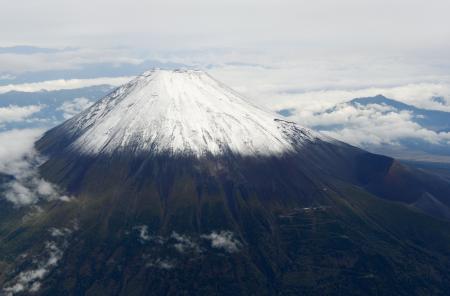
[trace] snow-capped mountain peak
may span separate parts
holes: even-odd
[[[202,71],[192,70],[152,70],[144,73],[99,101],[90,108],[61,125],[72,140],[70,147],[86,154],[107,153],[124,150],[135,152],[180,153],[191,153],[197,155],[208,153],[215,155],[228,152],[246,155],[259,154],[263,155],[277,154],[291,150],[298,144],[298,139],[293,143],[291,136],[292,128],[285,122],[277,120],[277,116],[253,105],[243,97]],[[307,130],[304,137],[314,137]]]

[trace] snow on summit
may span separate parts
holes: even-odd
[[[191,153],[197,155],[208,153],[215,155],[230,152],[247,155],[254,154],[277,154],[293,149],[289,133],[280,121],[276,120],[276,116],[253,105],[240,95],[202,71],[190,70],[153,70],[144,73],[99,101],[90,108],[64,123],[62,127],[73,137],[72,148],[87,154],[110,153],[117,151],[177,153]]]

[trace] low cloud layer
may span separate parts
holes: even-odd
[[[230,231],[222,231],[218,232],[214,231],[207,235],[202,235],[202,238],[209,240],[211,244],[211,247],[214,248],[221,249],[229,253],[233,253],[239,251],[241,244],[235,237],[233,233]]]
[[[63,252],[56,244],[55,242],[46,242],[45,250],[47,253],[46,258],[40,261],[36,261],[36,265],[35,268],[20,272],[18,276],[14,279],[15,283],[10,286],[6,286],[3,290],[8,296],[12,296],[19,293],[29,292],[30,293],[36,293],[41,287],[40,281],[46,277],[50,270],[57,266],[58,262],[62,258]]]
[[[269,108],[273,110],[289,110],[290,120],[294,120],[307,127],[318,128],[328,135],[349,143],[368,148],[372,145],[398,145],[401,140],[414,139],[427,142],[431,144],[450,145],[450,134],[445,131],[434,131],[418,124],[414,114],[408,111],[401,110],[381,104],[361,105],[348,104],[347,102],[355,98],[370,97],[382,94],[391,99],[422,109],[450,112],[450,86],[445,84],[413,84],[389,88],[372,88],[356,90],[344,90],[319,91],[300,93],[280,93],[280,101],[271,103]]]
[[[413,74],[403,78],[400,74],[409,67],[402,61],[392,61],[381,59],[376,66],[370,65],[362,72],[361,67],[365,62],[354,57],[355,61],[343,61],[342,67],[336,67],[334,63],[325,59],[309,62],[302,61],[287,65],[274,61],[268,67],[264,67],[255,60],[253,65],[232,65],[228,64],[212,67],[211,72],[222,80],[248,97],[250,101],[264,106],[271,111],[286,110],[289,119],[311,128],[318,129],[331,136],[349,143],[368,149],[378,145],[391,145],[400,146],[400,143],[409,140],[418,141],[441,146],[440,151],[444,152],[444,146],[449,147],[446,153],[450,153],[449,133],[445,130],[437,131],[421,125],[417,121],[413,113],[402,110],[390,109],[383,105],[357,106],[346,104],[350,100],[363,97],[371,97],[381,94],[391,99],[422,109],[450,112],[450,80],[448,74],[441,72],[437,75],[430,75],[438,73],[427,66],[415,67],[409,70]]]
[[[42,110],[45,106],[43,105],[36,105],[20,106],[10,105],[6,107],[0,107],[0,125],[1,127],[2,123],[17,122],[21,121],[25,119]]]
[[[175,240],[176,242],[173,246],[178,252],[183,253],[190,252],[199,253],[203,252],[199,246],[193,239],[186,235],[180,234],[176,232],[171,233],[171,238]]]
[[[42,179],[38,174],[37,167],[43,160],[37,153],[34,148],[34,143],[44,131],[40,129],[23,129],[21,130],[12,130],[0,133],[0,162],[0,172],[13,177],[13,179],[3,184],[2,189],[4,198],[18,206],[29,205],[34,204],[41,199],[50,200],[59,199],[67,201],[68,197],[60,194],[55,186]]]
[[[73,100],[64,102],[57,110],[62,111],[64,119],[68,119],[79,113],[84,110],[91,106],[94,102],[84,97],[74,98]]]
[[[368,56],[355,57],[351,56],[343,57],[341,62],[337,61],[330,57],[317,57],[308,59],[286,58],[289,62],[283,63],[283,57],[276,58],[266,55],[260,56],[249,54],[234,57],[238,61],[249,59],[253,65],[232,65],[233,57],[219,55],[213,57],[218,61],[227,61],[211,66],[208,70],[212,75],[248,97],[252,101],[266,106],[271,109],[281,109],[296,106],[308,110],[317,111],[354,98],[372,96],[382,94],[388,97],[424,108],[429,108],[450,111],[450,64],[444,61],[433,64],[414,59],[394,59],[382,57],[371,58],[373,64],[367,65]],[[442,97],[447,104],[431,100],[432,97]]]
[[[295,108],[303,112],[319,112],[332,107],[340,103],[349,101],[355,98],[370,97],[382,94],[386,97],[420,108],[450,112],[450,84],[444,83],[418,83],[392,87],[376,87],[358,89],[336,90],[327,90],[303,92],[287,91],[280,90],[278,94],[278,99],[266,103],[270,108],[278,110],[281,109]],[[440,97],[440,101],[435,99]]]
[[[450,145],[450,132],[437,132],[423,127],[414,121],[414,116],[412,112],[398,110],[395,108],[381,104],[359,105],[341,104],[329,112],[316,113],[302,118],[305,123],[310,126],[331,126],[328,130],[326,127],[324,133],[333,137],[358,146],[366,146],[387,144],[392,145],[399,145],[401,140],[410,139],[415,139],[433,144],[437,144]]]
[[[38,292],[41,288],[42,282],[54,268],[56,268],[63,256],[65,249],[69,246],[69,241],[73,233],[78,230],[78,225],[77,221],[73,221],[73,227],[69,228],[53,228],[49,229],[50,239],[45,241],[44,245],[38,253],[34,255],[31,255],[26,253],[22,254],[18,260],[22,261],[23,260],[28,261],[24,270],[16,269],[9,272],[9,275],[16,273],[16,275],[2,288],[1,292],[8,296],[12,296],[18,294],[22,295],[23,293],[32,294]]]
[[[17,74],[28,72],[48,71],[77,69],[92,64],[110,64],[114,65],[129,64],[139,64],[144,60],[131,55],[129,51],[116,48],[103,48],[99,49],[85,48],[67,48],[63,49],[53,48],[23,47],[0,47],[0,63],[2,66],[1,72],[5,73],[11,77]],[[25,52],[23,48],[29,48]]]
[[[101,78],[83,79],[65,79],[53,80],[31,83],[16,84],[12,84],[0,86],[0,94],[12,91],[30,92],[47,91],[67,89],[76,89],[84,87],[94,86],[99,85],[104,85],[119,86],[129,81],[135,77],[99,77]]]

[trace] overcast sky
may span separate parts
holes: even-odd
[[[100,60],[119,63],[138,63],[140,59],[155,58],[173,60],[202,67],[209,64],[233,62],[263,65],[267,67],[312,69],[316,72],[321,70],[327,75],[342,75],[333,79],[345,79],[349,70],[365,87],[377,76],[372,72],[381,71],[395,77],[399,82],[389,80],[391,84],[400,84],[401,76],[420,75],[420,79],[439,79],[449,71],[450,49],[450,1],[446,0],[318,0],[312,1],[292,0],[216,0],[172,0],[156,1],[130,0],[126,1],[110,0],[44,0],[34,1],[20,0],[10,1],[2,0],[0,14],[1,37],[0,46],[30,45],[43,47],[78,48],[79,52],[62,54],[54,53],[56,58],[25,58],[2,54],[0,58],[0,72],[36,70],[36,64],[40,67],[61,68],[79,63]],[[323,74],[313,78],[319,84]],[[324,81],[324,85],[314,86],[329,88],[328,81]],[[339,73],[325,73],[338,70]]]
[[[383,88],[425,83],[448,85],[450,81],[450,0],[307,0],[190,0],[145,1],[141,0],[69,0],[9,1],[1,0],[0,19],[1,34],[0,47],[23,45],[65,49],[61,51],[45,51],[28,54],[0,51],[0,79],[12,77],[25,72],[74,69],[97,63],[138,65],[149,59],[167,62],[174,62],[205,69],[220,79],[248,95],[262,98],[266,101],[274,100],[274,95],[334,90],[357,90],[365,88]],[[86,77],[51,77],[53,79]]]
[[[46,0],[34,1],[20,0],[10,1],[2,0],[0,15],[3,45],[30,44],[44,46],[116,47],[121,46],[152,50],[197,50],[203,48],[260,49],[287,49],[305,51],[318,50],[385,51],[397,54],[401,52],[414,53],[432,52],[439,55],[449,51],[450,40],[450,2],[446,0],[339,0],[292,1],[280,0],[229,0],[225,1],[195,0],[191,1],[181,0],[150,1],[134,0],[123,1],[113,0]]]

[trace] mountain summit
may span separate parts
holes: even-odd
[[[278,154],[294,150],[292,136],[286,123],[276,119],[275,115],[260,109],[232,90],[202,71],[188,70],[153,70],[144,73],[129,83],[119,88],[84,112],[63,124],[60,128],[65,135],[70,137],[70,147],[86,154],[109,153],[124,151],[135,153],[148,153],[193,154],[197,155],[234,153],[246,155],[261,155]],[[312,133],[308,132],[305,139],[313,139]],[[297,145],[301,138],[297,138]]]
[[[43,201],[31,209],[0,207],[0,294],[33,293],[44,295],[386,295],[415,295],[446,294],[450,285],[450,183],[406,166],[391,158],[373,154],[353,146],[325,137],[256,107],[241,96],[203,72],[154,70],[147,72],[114,91],[85,111],[47,132],[34,145],[47,160],[38,168],[42,178],[57,185],[71,199]]]

